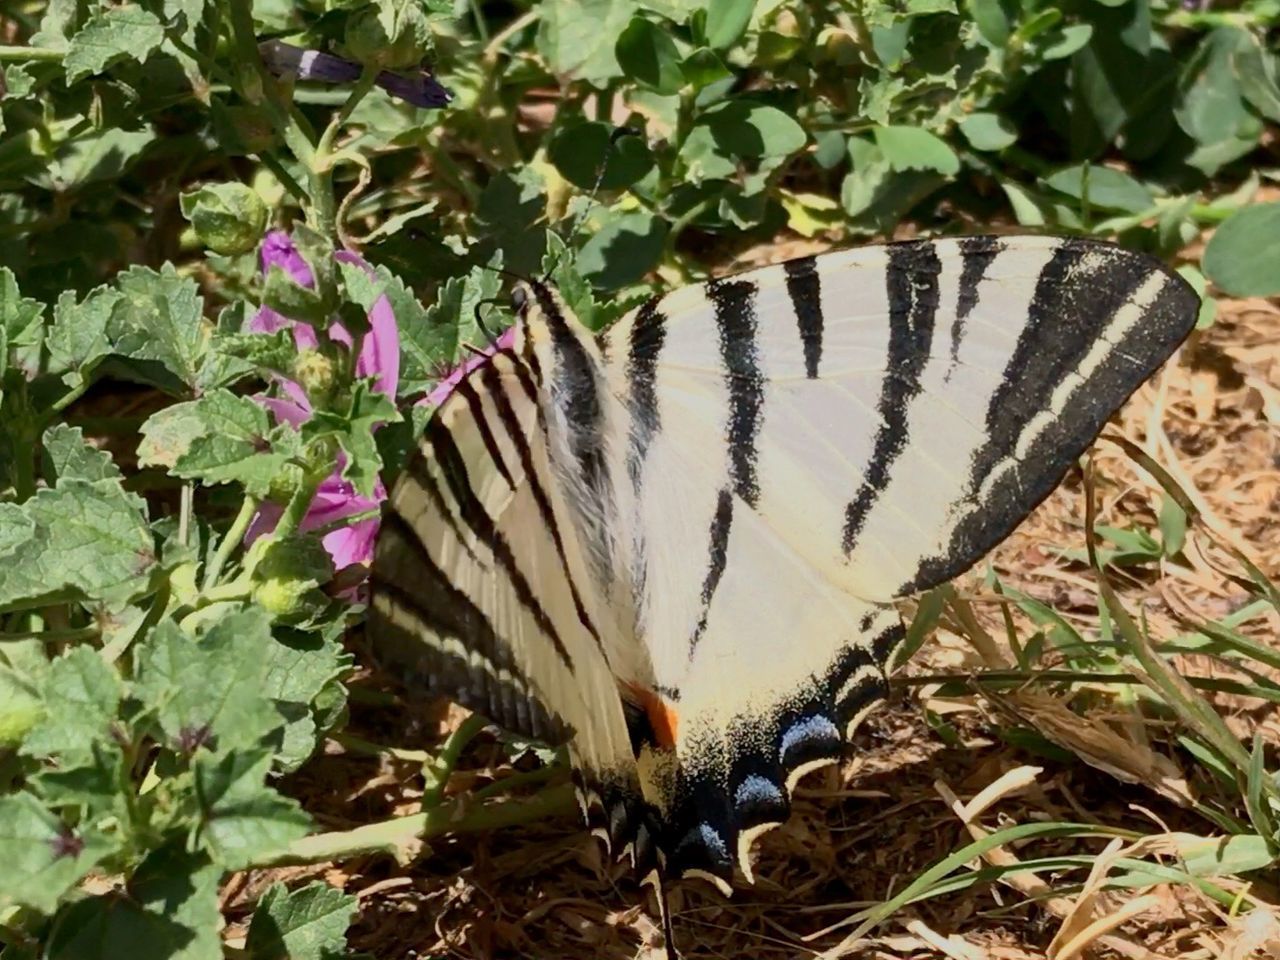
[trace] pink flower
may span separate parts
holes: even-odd
[[[384,295],[375,302],[369,314],[370,331],[363,338],[355,369],[357,376],[374,378],[374,388],[394,401],[399,377],[399,341],[393,309]],[[376,510],[388,494],[380,479],[376,482],[372,498],[360,495],[341,475],[344,462],[341,456],[334,472],[321,483],[300,528],[305,531],[323,527],[353,515]],[[370,563],[379,523],[376,516],[333,530],[321,538],[337,569]],[[270,231],[261,247],[264,273],[277,266],[287,271],[297,284],[310,288],[314,283],[312,272],[285,231]],[[279,382],[286,396],[278,398],[261,396],[257,398],[274,416],[278,422],[300,427],[314,412],[304,390],[297,382],[281,377]],[[264,305],[248,325],[253,332],[273,332],[292,324],[292,335],[299,350],[316,348],[318,344],[314,329],[304,323],[294,323]],[[246,534],[246,544],[273,530],[283,512],[281,507],[268,501],[261,506]],[[330,338],[350,347],[354,339],[339,322],[327,328]],[[336,259],[371,270],[359,255],[346,250],[335,253]]]

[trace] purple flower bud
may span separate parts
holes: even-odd
[[[267,40],[258,46],[266,66],[277,75],[337,84],[352,83],[360,77],[362,70],[360,64],[334,55],[298,47],[275,40]],[[392,96],[422,108],[442,107],[452,99],[451,93],[434,79],[428,71],[423,70],[410,77],[385,71],[378,74],[375,83]]]

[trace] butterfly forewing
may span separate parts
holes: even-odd
[[[467,705],[510,730],[555,743],[571,739],[573,759],[595,784],[633,781],[634,762],[615,682],[602,651],[600,602],[585,572],[560,491],[550,471],[536,394],[517,357],[503,351],[463,381],[428,424],[419,451],[394,489],[384,517],[373,565],[370,629],[381,657],[410,682]]]

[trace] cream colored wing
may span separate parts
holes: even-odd
[[[888,602],[951,578],[975,563],[1047,495],[1117,407],[1165,360],[1195,322],[1198,300],[1187,284],[1153,259],[1106,244],[1076,239],[982,237],[868,247],[796,261],[676,292],[647,304],[608,333],[609,388],[631,411],[628,468],[634,488],[635,564],[642,574],[638,628],[652,659],[655,689],[679,720],[673,746],[655,742],[642,757],[643,786],[668,823],[662,841],[672,873],[699,871],[725,879],[759,828],[785,819],[791,782],[814,763],[836,758],[852,723],[887,689],[883,668],[903,631]]]
[[[530,372],[513,352],[501,351],[464,378],[429,422],[420,448],[390,496],[373,563],[369,632],[378,655],[409,684],[455,699],[510,730],[552,743],[569,742],[586,801],[597,815],[636,794],[635,762],[617,686],[606,655],[606,645],[616,645],[591,577],[585,574],[577,536],[549,466],[543,425]]]

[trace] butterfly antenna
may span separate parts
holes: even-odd
[[[491,348],[497,349],[497,337],[485,323],[482,314],[482,308],[489,305],[495,305],[502,302],[500,298],[494,297],[483,299],[476,304],[473,312],[476,325],[479,330],[483,333]]]
[[[628,127],[617,127],[611,134],[604,153],[596,169],[593,183],[588,195],[588,201],[577,216],[570,230],[564,249],[567,251],[571,249],[593,207],[607,170],[609,160],[618,141],[627,136],[639,135],[638,131]],[[560,264],[558,258],[545,273],[541,282],[545,284],[551,277]]]

